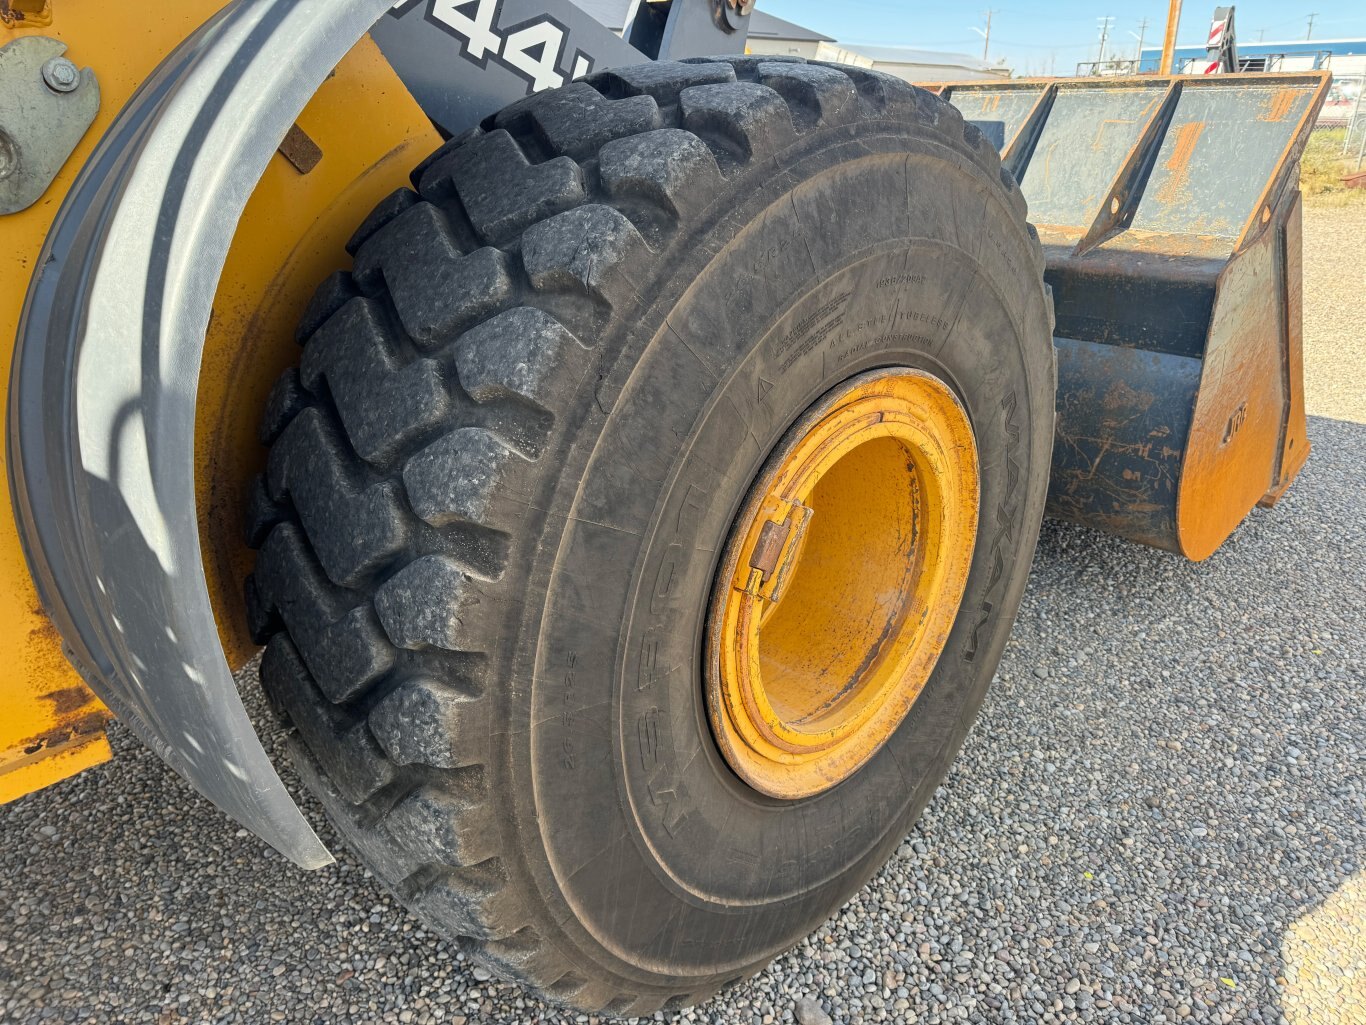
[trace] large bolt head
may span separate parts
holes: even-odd
[[[50,59],[42,66],[42,74],[45,84],[55,92],[68,93],[77,89],[80,83],[80,72],[76,65],[66,57],[58,56]]]

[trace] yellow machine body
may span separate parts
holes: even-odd
[[[288,145],[272,161],[246,209],[222,277],[206,342],[197,409],[196,480],[205,568],[225,650],[234,668],[244,664],[254,652],[246,632],[239,591],[250,560],[241,526],[247,486],[264,464],[265,450],[256,439],[257,422],[270,385],[294,358],[292,328],[317,282],[340,266],[356,214],[406,183],[409,169],[441,139],[373,44],[366,38],[340,64],[299,118]],[[112,716],[70,665],[32,582],[9,503],[0,515],[0,761],[0,802],[12,800],[110,759],[104,727]],[[83,0],[0,4],[0,47],[24,35],[41,35],[65,43],[69,59],[97,75],[101,96],[98,116],[37,204],[0,219],[0,273],[7,282],[28,283],[62,200],[122,106],[167,54],[225,4],[223,0],[181,0],[140,17],[124,6]],[[0,372],[7,381],[26,288],[16,285],[0,291]]]

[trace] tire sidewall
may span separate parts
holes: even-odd
[[[1050,329],[1031,242],[998,186],[965,154],[896,125],[871,125],[808,137],[800,155],[730,183],[709,216],[657,262],[677,269],[636,285],[652,303],[614,326],[602,343],[615,360],[583,396],[581,429],[568,434],[532,577],[546,580],[546,602],[526,607],[514,658],[527,716],[508,733],[506,752],[525,867],[575,947],[619,975],[649,983],[657,970],[703,983],[745,972],[809,933],[881,865],[933,794],[974,718],[1004,646],[1032,556],[1046,488],[1053,419]],[[982,472],[979,537],[960,613],[932,679],[892,739],[855,776],[823,795],[796,802],[776,802],[748,788],[728,769],[710,735],[704,692],[706,610],[727,534],[757,472],[790,425],[827,391],[861,372],[886,366],[928,370],[954,388],[975,429]]]

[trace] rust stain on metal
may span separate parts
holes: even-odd
[[[1176,141],[1171,155],[1164,166],[1170,173],[1168,179],[1158,191],[1155,198],[1163,205],[1170,205],[1177,202],[1188,183],[1190,170],[1189,166],[1197,144],[1206,126],[1204,122],[1194,121],[1181,125],[1177,130]]]
[[[765,580],[772,576],[778,565],[779,557],[786,542],[789,532],[787,525],[774,522],[770,520],[763,527],[749,562],[750,567],[760,572]]]
[[[100,708],[70,718],[29,738],[21,747],[25,755],[34,755],[46,750],[58,749],[102,732],[107,724],[114,717],[107,710]]]
[[[1096,132],[1091,143],[1091,148],[1093,152],[1097,152],[1101,151],[1104,137],[1107,127],[1116,126],[1130,126],[1136,123],[1132,120],[1124,119],[1106,119],[1099,122]]]
[[[304,131],[296,122],[291,127],[279,147],[279,151],[300,174],[307,174],[313,170],[322,159],[322,150]]]
[[[1156,397],[1149,392],[1143,391],[1134,388],[1124,381],[1117,381],[1107,392],[1103,400],[1104,407],[1109,410],[1116,411],[1126,411],[1135,410],[1146,412],[1153,404]]]
[[[1279,91],[1268,97],[1266,107],[1263,113],[1259,116],[1259,120],[1266,122],[1283,122],[1289,114],[1296,98],[1296,94],[1289,91]]]
[[[1147,105],[1142,109],[1137,120],[1146,121],[1151,118],[1165,99],[1165,95],[1161,95],[1153,97]]]
[[[82,686],[61,689],[50,693],[41,695],[42,699],[52,702],[55,712],[60,716],[68,716],[89,706],[94,703],[93,694]]]
[[[0,23],[10,27],[21,23],[24,27],[42,27],[52,24],[51,0],[0,0]]]

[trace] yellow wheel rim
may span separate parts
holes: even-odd
[[[944,381],[921,371],[894,368],[860,375],[829,394],[792,429],[756,482],[734,527],[712,597],[708,626],[707,700],[713,732],[731,768],[754,788],[775,798],[794,799],[821,793],[852,775],[872,757],[895,731],[917,700],[940,657],[960,605],[977,536],[979,483],[977,448],[965,410]]]

